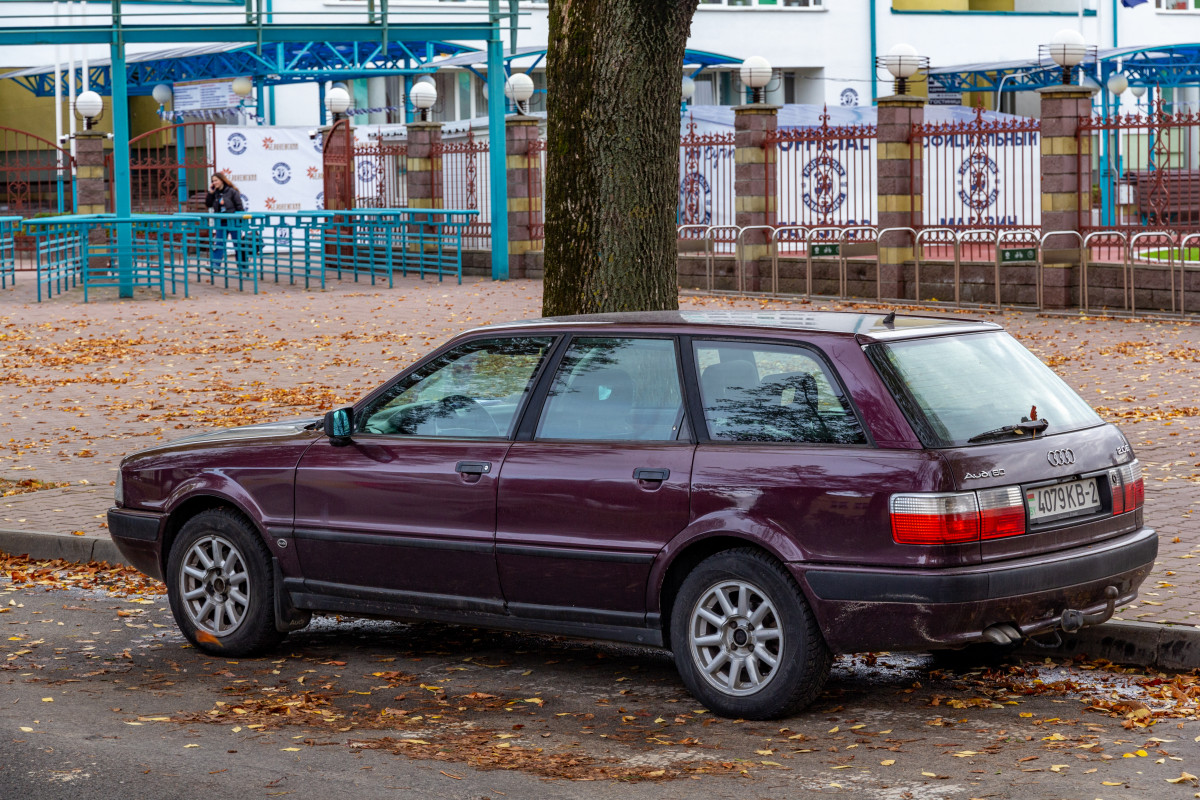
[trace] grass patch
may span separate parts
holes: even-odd
[[[1138,254],[1140,257],[1167,261],[1172,258],[1177,262],[1181,261],[1192,262],[1200,262],[1200,248],[1194,247],[1190,247],[1182,251],[1176,248],[1166,248],[1144,251]]]

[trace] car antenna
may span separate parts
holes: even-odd
[[[886,326],[891,327],[894,325],[896,316],[896,311],[893,309],[890,313],[885,316],[882,321],[882,324]]]

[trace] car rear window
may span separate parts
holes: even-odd
[[[1036,418],[1048,421],[1045,435],[1100,425],[1103,421],[1060,377],[1006,332],[981,333],[871,344],[866,350],[925,446],[944,447],[964,445],[979,435],[1031,419],[1036,406]],[[981,441],[1004,441],[1002,436]]]

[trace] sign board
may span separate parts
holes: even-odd
[[[934,76],[930,76],[928,80],[928,105],[962,105],[962,93],[951,91]]]
[[[836,257],[840,255],[840,244],[814,244],[810,246],[812,256],[817,257]]]
[[[1023,247],[1021,248],[1005,248],[999,250],[1001,263],[1014,264],[1019,264],[1036,263],[1038,256],[1037,247]]]
[[[217,109],[234,108],[240,105],[242,98],[235,94],[232,87],[233,79],[210,81],[187,81],[173,83],[173,109],[178,112]]]

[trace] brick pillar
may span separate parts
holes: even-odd
[[[412,122],[407,125],[407,202],[409,208],[443,208],[442,177],[442,157],[439,149],[442,138],[442,122]]]
[[[776,214],[776,190],[778,186],[775,149],[765,147],[767,134],[776,131],[778,107],[764,104],[752,104],[735,107],[735,224],[741,227],[775,224]],[[755,230],[744,234],[742,253],[745,280],[744,289],[751,292],[769,288],[770,262],[773,251],[770,230]]]
[[[1079,119],[1091,116],[1091,98],[1096,90],[1075,86],[1060,85],[1039,89],[1041,108],[1041,206],[1043,235],[1055,231],[1080,231],[1081,191],[1091,192],[1090,137],[1077,139]],[[1079,240],[1073,236],[1056,236],[1047,238],[1044,245],[1044,306],[1051,308],[1065,308],[1076,304],[1079,267]],[[1090,198],[1082,207],[1090,214]]]
[[[103,214],[107,212],[106,199],[107,184],[104,143],[108,135],[101,131],[80,131],[75,134],[76,152],[76,169],[74,189],[78,214]],[[88,235],[89,244],[100,246],[106,244],[107,238],[104,229],[100,227],[90,227]],[[111,267],[108,257],[89,257],[88,264],[90,270],[105,270]]]
[[[913,222],[919,223],[923,209],[923,153],[920,146],[912,147],[912,126],[924,122],[924,98],[906,95],[894,95],[877,100],[877,199],[878,229],[916,227]],[[913,235],[905,232],[893,232],[881,236],[878,249],[880,295],[884,298],[903,298],[907,296],[905,265],[915,257]]]
[[[509,274],[510,278],[522,278],[526,276],[525,263],[525,253],[538,248],[539,244],[532,239],[531,225],[535,219],[539,218],[542,210],[542,197],[534,194],[541,184],[540,171],[540,157],[534,148],[539,136],[538,118],[529,116],[517,115],[506,118],[506,149]]]

